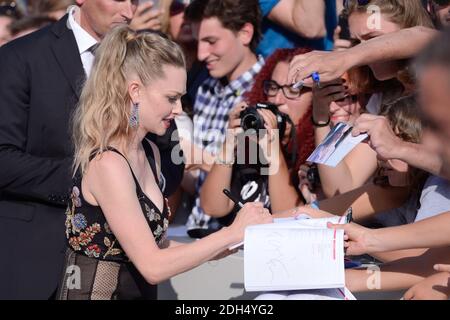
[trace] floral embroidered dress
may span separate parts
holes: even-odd
[[[66,253],[65,267],[62,282],[59,289],[58,298],[63,300],[70,299],[94,300],[99,299],[157,299],[157,290],[156,286],[148,284],[129,260],[110,228],[100,207],[91,205],[82,197],[81,180],[81,175],[77,174],[74,179],[74,184],[69,206],[66,212],[66,233],[69,247]],[[143,213],[157,243],[161,245],[165,239],[166,232],[168,228],[170,212],[166,198],[162,213],[156,206],[143,192],[130,166],[131,172],[136,185],[136,194],[140,203]],[[150,144],[145,139],[143,145],[153,173],[157,177],[155,162]],[[107,150],[118,153],[126,159],[120,152],[113,148]]]

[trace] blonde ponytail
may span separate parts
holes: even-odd
[[[163,65],[170,65],[185,68],[185,60],[181,49],[173,42],[153,32],[136,32],[125,26],[114,28],[104,39],[96,51],[96,56],[91,73],[82,91],[79,104],[73,118],[73,137],[75,148],[74,171],[80,169],[83,174],[91,157],[106,150],[112,141],[117,141],[129,137],[130,131],[129,123],[131,102],[127,88],[127,80],[132,76],[137,76],[145,87],[155,78],[164,76]]]

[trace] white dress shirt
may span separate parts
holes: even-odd
[[[85,71],[87,78],[90,74],[91,70],[94,60],[94,54],[89,50],[97,44],[97,40],[81,27],[79,23],[75,20],[75,15],[79,9],[77,6],[71,6],[68,10],[68,25],[72,30],[74,34],[79,51],[83,67]]]

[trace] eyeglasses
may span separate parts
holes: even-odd
[[[298,87],[299,88],[294,87],[294,84],[280,86],[276,81],[272,80],[265,80],[263,83],[263,90],[265,94],[269,97],[275,97],[278,93],[281,88],[284,95],[287,99],[295,99],[299,97],[304,89],[302,86]]]

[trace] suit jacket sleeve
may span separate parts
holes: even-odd
[[[20,198],[47,202],[57,205],[64,205],[64,197],[70,184],[70,176],[71,158],[47,158],[35,156],[27,152],[27,128],[31,101],[30,70],[24,58],[17,52],[13,46],[6,45],[0,49],[0,183],[1,194],[10,194]]]

